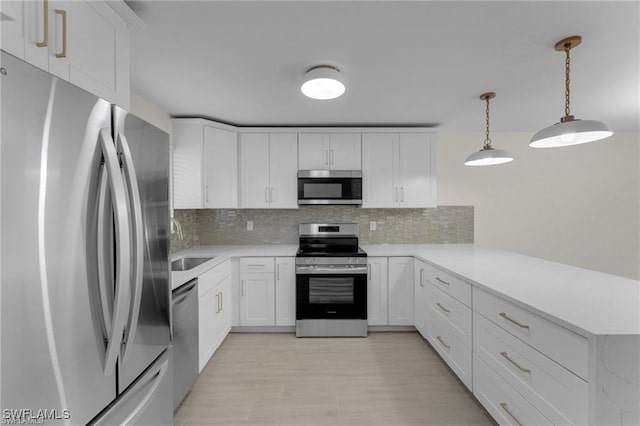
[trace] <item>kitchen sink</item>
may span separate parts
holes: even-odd
[[[212,257],[186,257],[175,260],[171,262],[171,271],[186,271],[196,267],[214,258]]]

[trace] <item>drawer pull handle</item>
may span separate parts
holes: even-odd
[[[531,370],[526,368],[524,368],[521,366],[519,364],[509,357],[507,352],[501,352],[500,354],[511,363],[524,373],[531,373]]]
[[[43,13],[43,39],[41,42],[37,42],[36,45],[38,47],[47,47],[48,45],[48,34],[49,30],[48,21],[48,0],[44,0],[43,3],[44,10]]]
[[[450,283],[443,280],[439,277],[436,277],[436,280],[445,285],[448,286],[450,285]]]
[[[445,343],[441,337],[442,336],[438,336],[436,337],[439,341],[446,349],[450,349],[450,346]]]
[[[522,426],[522,424],[514,415],[509,409],[507,403],[503,402],[501,402],[500,405],[505,412],[515,421],[517,425]]]
[[[424,287],[424,269],[420,269],[420,286]]]
[[[451,312],[451,311],[445,308],[438,302],[435,304],[442,310],[448,314]]]
[[[522,324],[519,322],[507,316],[508,315],[504,312],[500,312],[499,315],[521,328],[529,329],[530,328],[528,325]]]

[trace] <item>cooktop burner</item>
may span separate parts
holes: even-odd
[[[299,257],[365,257],[368,255],[358,246],[358,224],[354,223],[348,223],[344,224],[299,224],[299,236],[300,246],[296,256]]]

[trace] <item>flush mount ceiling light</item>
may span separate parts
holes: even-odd
[[[310,98],[322,100],[334,99],[342,95],[345,91],[345,87],[344,80],[338,68],[327,65],[314,66],[306,72],[301,90],[304,95]]]
[[[600,140],[610,136],[614,133],[607,125],[599,121],[593,120],[579,120],[570,114],[570,50],[581,43],[581,36],[571,36],[556,43],[555,48],[556,51],[564,51],[566,55],[565,66],[565,116],[560,119],[560,122],[545,128],[536,133],[530,141],[529,146],[536,148],[541,148],[560,147],[581,144]]]
[[[468,156],[464,164],[468,166],[480,166],[495,165],[509,162],[513,160],[513,156],[504,150],[494,149],[491,145],[491,141],[489,137],[489,100],[497,95],[493,92],[487,92],[480,95],[480,99],[486,101],[486,135],[483,148],[478,152],[476,152]]]

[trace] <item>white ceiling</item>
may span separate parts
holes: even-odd
[[[147,26],[131,31],[132,89],[174,116],[204,117],[239,125],[275,126],[286,125],[432,125],[452,131],[480,131],[484,129],[484,102],[477,97],[485,91],[497,91],[497,97],[491,101],[491,131],[534,131],[558,121],[564,111],[564,54],[552,48],[559,39],[576,34],[583,35],[583,43],[572,51],[572,112],[577,118],[602,120],[616,131],[639,131],[640,97],[640,2],[584,1],[493,1],[406,1],[289,1],[283,2],[261,1],[146,1],[129,3]],[[348,89],[341,98],[325,101],[306,99],[298,89],[305,70],[319,64],[332,64],[342,70]]]

